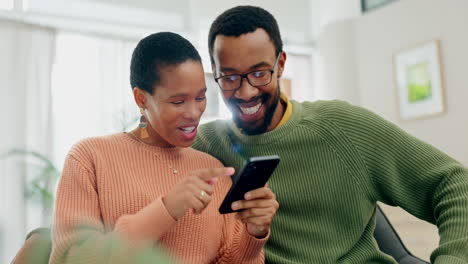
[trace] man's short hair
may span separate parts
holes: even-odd
[[[259,7],[251,6],[238,6],[227,10],[218,16],[212,24],[210,28],[208,39],[209,52],[212,65],[214,64],[213,55],[214,42],[217,35],[233,36],[237,37],[243,34],[253,32],[259,28],[265,29],[275,47],[276,56],[282,51],[283,45],[282,40],[277,22],[273,15],[264,9]]]
[[[160,32],[148,36],[140,40],[133,52],[131,61],[130,72],[130,81],[132,89],[138,87],[152,94],[155,86],[159,84],[161,80],[161,67],[176,66],[188,60],[192,60],[197,62],[201,62],[201,58],[198,52],[192,44],[186,39],[176,33],[166,32]]]

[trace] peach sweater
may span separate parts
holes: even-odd
[[[176,222],[169,214],[161,199],[177,182],[191,171],[197,169],[223,166],[220,162],[207,154],[188,148],[159,148],[138,142],[125,132],[108,136],[86,139],[76,144],[68,154],[58,188],[54,215],[53,238],[53,245],[50,263],[71,263],[77,262],[96,263],[105,261],[111,263],[113,258],[118,258],[119,252],[113,252],[112,247],[105,253],[97,252],[100,247],[99,242],[113,234],[133,240],[150,241],[183,263],[264,263],[263,249],[266,239],[258,239],[249,235],[243,223],[235,219],[234,214],[222,215],[218,213],[218,208],[231,184],[231,177],[220,177],[214,187],[213,200],[201,215],[195,215],[189,212]],[[85,236],[75,229],[84,224],[94,236]],[[178,170],[178,174],[173,174],[170,166]]]

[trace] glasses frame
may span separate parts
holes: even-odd
[[[270,84],[272,80],[272,76],[278,63],[280,57],[282,53],[281,51],[278,55],[272,68],[267,70],[255,70],[242,74],[237,74],[225,75],[213,78],[223,92],[231,92],[239,90],[242,86],[243,79],[245,78],[250,85],[254,87],[259,87],[264,86]],[[270,72],[270,80],[266,83],[262,85],[253,85],[250,80],[249,81],[248,75],[255,72]],[[230,77],[232,76],[239,76],[241,79],[238,87],[234,89],[223,89],[218,81],[218,80],[222,78]]]

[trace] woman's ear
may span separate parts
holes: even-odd
[[[145,91],[138,87],[134,87],[133,89],[133,93],[135,102],[139,108],[147,109],[145,108],[147,108],[145,104],[146,100]]]

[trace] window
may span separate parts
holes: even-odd
[[[0,10],[12,10],[14,6],[14,0],[0,0]]]
[[[79,140],[85,137],[102,135],[124,131],[138,115],[138,110],[133,102],[129,80],[129,65],[132,52],[137,42],[98,37],[62,32],[58,32],[56,39],[56,53],[52,76],[52,85],[54,129],[55,141],[54,157],[57,157],[56,164],[63,164],[63,160],[71,146]]]

